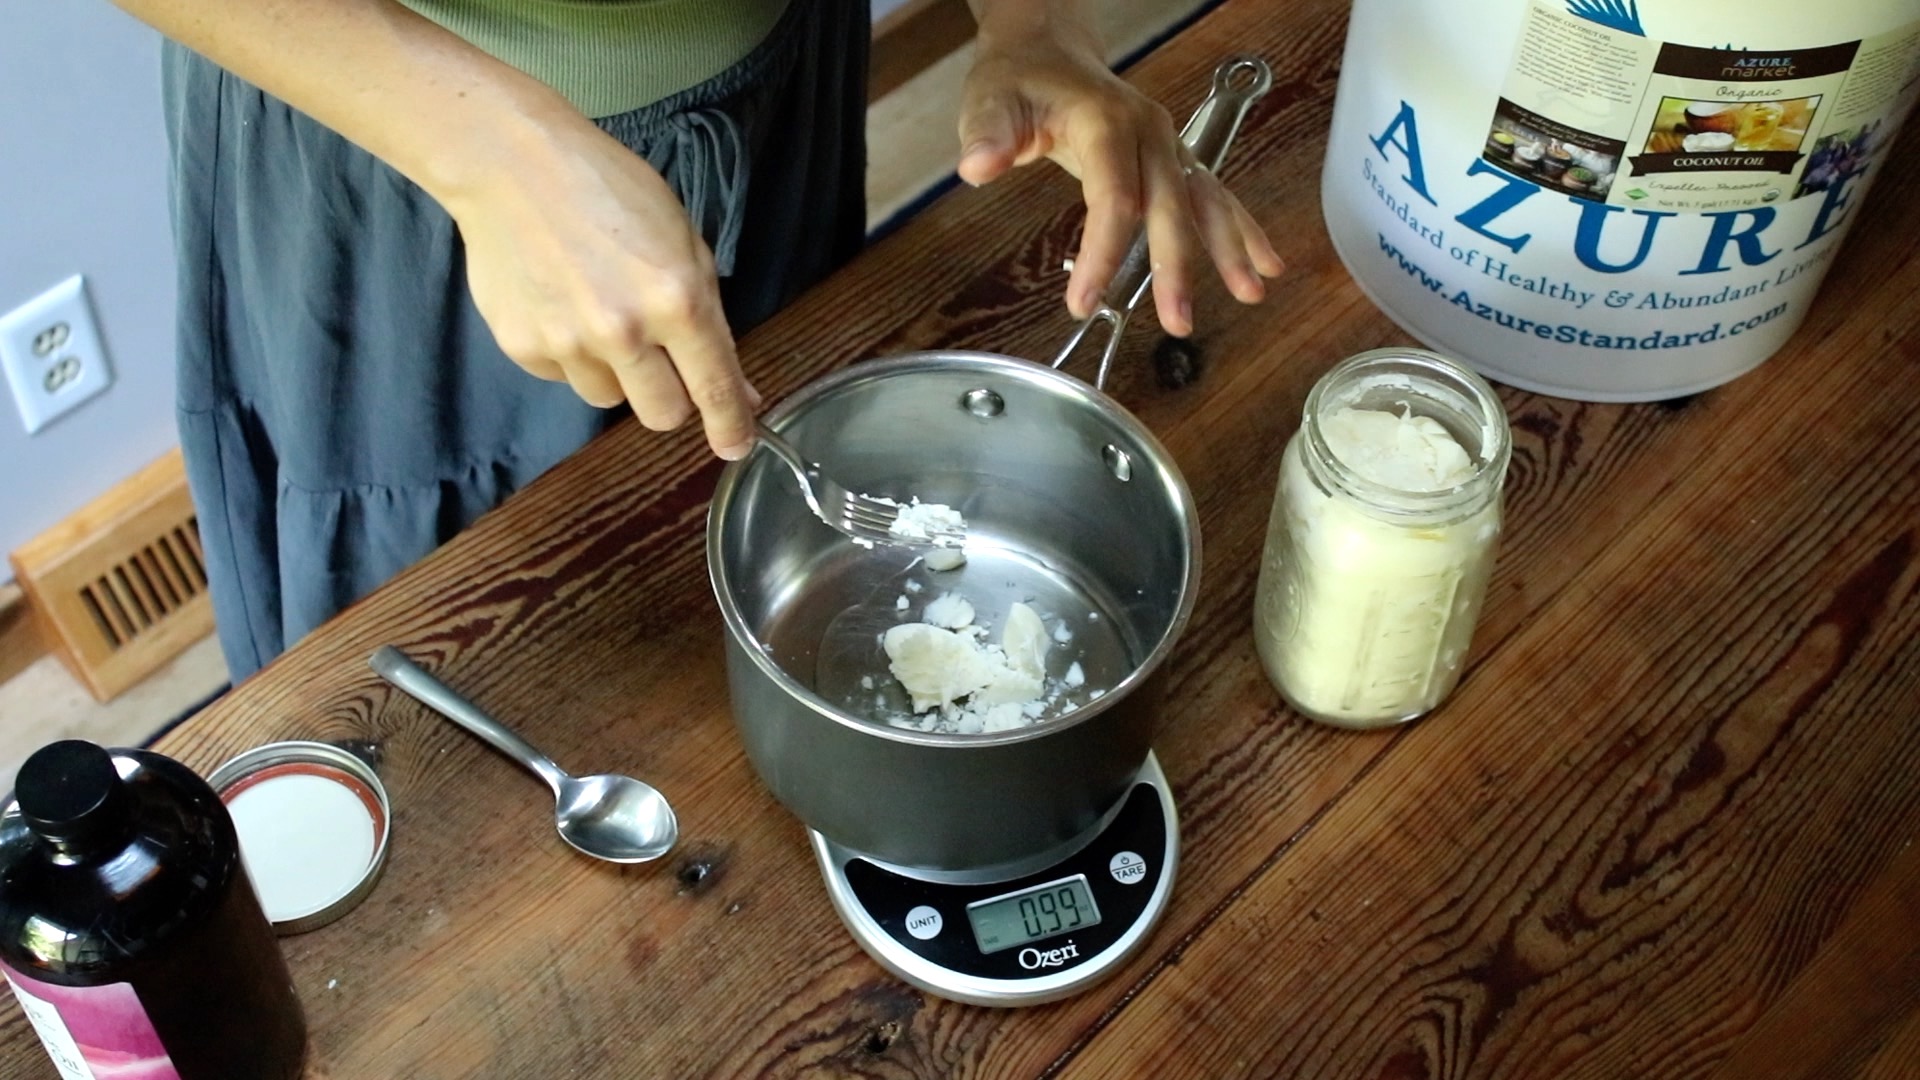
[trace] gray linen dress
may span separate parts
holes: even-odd
[[[222,647],[236,683],[627,414],[588,407],[566,385],[532,378],[503,355],[471,303],[457,228],[440,206],[407,179],[333,132],[181,46],[166,47],[164,89],[173,159],[173,210],[179,258],[178,415]],[[715,251],[729,325],[742,333],[858,251],[864,227],[864,121],[869,11],[865,0],[795,0],[770,36],[745,59],[705,84],[598,124],[662,172]]]

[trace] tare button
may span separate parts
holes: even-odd
[[[924,905],[913,907],[907,914],[905,924],[909,933],[918,940],[929,940],[938,935],[943,927],[943,917],[937,909]]]
[[[1122,851],[1113,856],[1109,865],[1110,872],[1116,881],[1123,884],[1137,884],[1145,879],[1147,868],[1145,860],[1139,855],[1130,851]]]

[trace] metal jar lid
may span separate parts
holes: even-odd
[[[234,819],[244,864],[263,908],[279,935],[299,934],[330,923],[358,904],[372,890],[384,866],[391,828],[389,799],[375,771],[354,754],[328,743],[288,740],[254,748],[221,765],[207,778]]]

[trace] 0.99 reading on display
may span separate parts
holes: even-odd
[[[989,954],[1099,923],[1100,915],[1084,875],[1077,875],[1018,892],[968,905],[968,917],[981,953]]]

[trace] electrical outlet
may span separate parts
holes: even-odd
[[[74,275],[0,318],[0,361],[27,432],[31,434],[110,387],[114,377],[89,305],[82,275]]]

